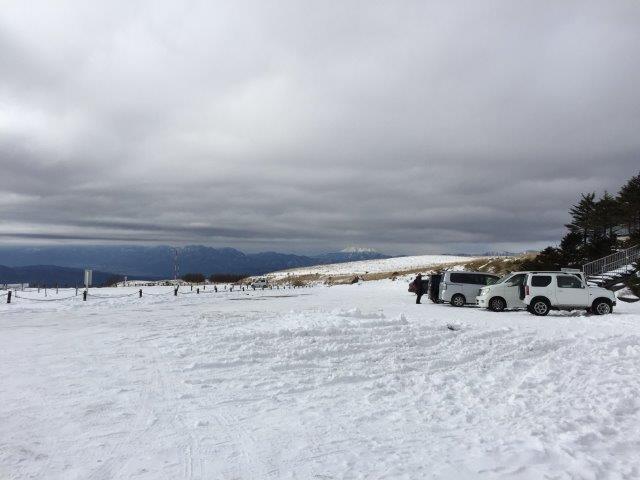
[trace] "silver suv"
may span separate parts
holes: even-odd
[[[442,278],[439,287],[438,298],[441,302],[445,302],[449,303],[453,306],[460,307],[466,304],[476,304],[476,298],[479,294],[482,287],[492,284],[500,278],[496,275],[480,272],[454,271],[447,271],[442,274]]]

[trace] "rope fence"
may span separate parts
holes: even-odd
[[[98,298],[103,299],[112,299],[125,298],[135,296],[139,296],[139,292],[133,292],[135,293],[120,295],[103,295],[88,293],[87,296],[90,297]],[[146,295],[150,295],[152,294],[148,294]]]
[[[49,302],[62,301],[67,300],[73,298],[77,298],[76,295],[59,298],[47,299],[49,298],[38,298],[19,296],[18,293],[15,293],[15,298],[23,299],[27,300],[43,302]]]
[[[193,288],[189,291],[180,291],[180,287],[175,287],[168,291],[160,292],[143,292],[142,288],[130,293],[115,295],[107,295],[96,293],[90,293],[87,289],[79,293],[76,287],[76,294],[58,298],[37,298],[29,295],[25,295],[25,292],[40,292],[40,289],[31,288],[25,289],[16,289],[0,290],[0,298],[5,299],[8,304],[12,303],[12,299],[24,300],[38,302],[55,302],[64,301],[72,299],[81,299],[86,302],[89,297],[102,300],[136,297],[142,298],[144,296],[160,297],[189,295],[210,294],[215,294],[224,298],[229,294],[236,294],[263,293],[268,290],[272,291],[277,290],[295,289],[297,287],[292,286],[286,287],[256,288],[244,287],[224,289],[218,289],[216,288],[207,290],[196,285],[195,291]],[[44,289],[45,297],[48,290]],[[56,297],[58,293],[56,288]]]

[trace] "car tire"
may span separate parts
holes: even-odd
[[[451,306],[460,307],[464,306],[466,304],[466,300],[464,296],[461,294],[456,294],[452,297],[450,302]]]
[[[611,305],[608,301],[601,299],[594,301],[591,311],[597,315],[604,315],[612,313],[613,310]]]
[[[549,302],[545,299],[539,298],[541,299],[536,299],[530,303],[531,314],[532,313],[537,316],[545,316],[549,313],[550,309]]]
[[[493,311],[494,312],[499,312],[503,311],[506,307],[505,301],[501,298],[499,297],[495,297],[490,299],[489,304],[489,310]]]

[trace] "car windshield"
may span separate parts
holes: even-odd
[[[513,274],[509,274],[505,275],[493,283],[491,284],[499,284],[503,283],[507,280],[512,277]]]

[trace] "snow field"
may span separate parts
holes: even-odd
[[[380,281],[344,286],[203,295],[163,296],[171,287],[155,287],[142,299],[118,296],[128,289],[101,289],[105,297],[84,302],[73,299],[49,303],[24,300],[0,307],[0,478],[84,479],[337,478],[599,478],[637,478],[640,474],[638,452],[640,448],[640,307],[636,304],[621,304],[613,315],[555,314],[540,319],[525,312],[492,313],[472,308],[457,309],[442,305],[415,305],[405,282]]]
[[[444,265],[450,265],[458,263],[464,263],[479,259],[480,257],[454,256],[452,255],[424,255],[418,256],[395,257],[387,259],[367,260],[299,268],[275,272],[265,276],[278,279],[293,275],[297,276],[308,275],[361,275],[366,273],[370,274],[399,272],[421,268],[427,270]]]

